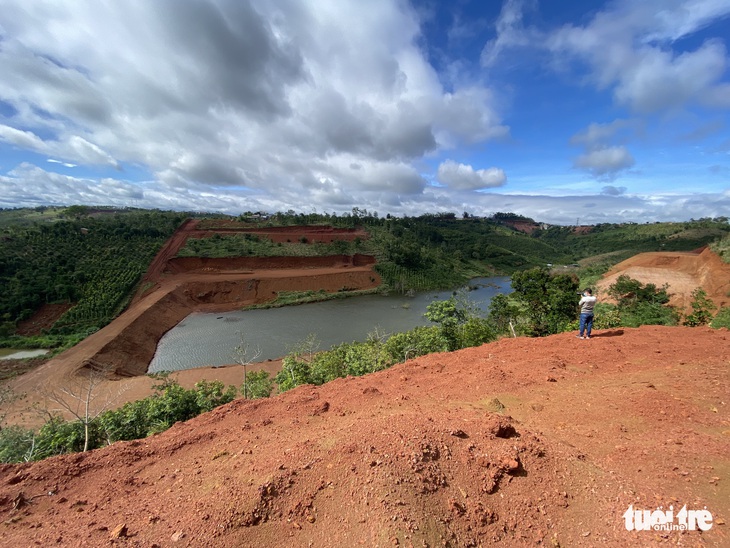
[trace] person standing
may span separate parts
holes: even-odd
[[[591,335],[594,317],[594,309],[597,299],[592,293],[592,289],[586,288],[583,292],[579,302],[580,310],[580,315],[579,334],[577,337],[580,339],[590,339]]]

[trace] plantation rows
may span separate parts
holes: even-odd
[[[163,243],[169,238],[185,217],[182,213],[147,211],[57,221],[47,224],[7,227],[0,234],[0,284],[7,289],[0,294],[0,322],[8,332],[8,326],[29,317],[45,303],[67,302],[76,304],[59,321],[51,332],[68,335],[102,327],[118,315],[127,303],[136,284]]]

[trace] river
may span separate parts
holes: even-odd
[[[25,350],[19,349],[14,349],[4,348],[0,350],[0,360],[21,359],[29,358],[38,357],[48,354],[50,350],[40,349]]]
[[[257,361],[280,358],[311,334],[315,334],[320,343],[319,350],[325,350],[341,342],[363,341],[376,327],[382,334],[406,331],[420,325],[432,325],[424,316],[427,305],[436,300],[447,300],[454,291],[429,291],[410,297],[399,295],[370,295],[278,308],[217,313],[193,313],[164,335],[158,344],[157,350],[148,369],[149,373],[237,363],[236,348],[244,337],[251,350],[257,348],[261,351]],[[469,284],[477,289],[466,292],[466,297],[485,313],[494,295],[511,292],[510,277],[475,278]]]

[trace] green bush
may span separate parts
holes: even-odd
[[[362,343],[351,343],[345,353],[345,361],[348,375],[359,376],[385,369],[393,365],[392,359],[382,343],[378,341],[369,341]]]
[[[226,389],[221,381],[213,381],[201,380],[195,384],[195,400],[197,407],[197,414],[207,412],[217,407],[233,401],[238,393],[234,386],[228,386]]]
[[[487,319],[475,317],[471,317],[459,326],[457,333],[458,344],[459,348],[465,348],[479,346],[485,343],[493,341],[497,338],[496,330],[492,324]]]
[[[575,318],[577,309],[576,294],[578,283],[577,277],[567,274],[552,275],[547,269],[540,267],[512,274],[512,287],[514,291],[514,298],[523,304],[524,316],[528,318],[529,334],[537,336],[542,336],[561,332],[567,329]]]
[[[694,327],[709,324],[713,318],[713,314],[717,309],[716,305],[708,298],[706,293],[703,288],[698,287],[691,294],[692,298],[691,305],[693,312],[687,316],[683,323],[687,326]]]
[[[640,302],[632,306],[620,309],[621,325],[628,327],[638,327],[642,325],[659,325],[674,326],[678,324],[679,319],[679,315],[677,311],[671,307],[664,306],[658,303]]]
[[[416,357],[437,352],[443,352],[448,350],[448,340],[443,335],[440,328],[436,326],[419,326],[409,331],[395,334],[388,338],[384,344],[386,350],[394,363],[404,361]]]
[[[270,396],[273,389],[273,385],[274,381],[270,377],[269,373],[265,371],[247,372],[245,384],[241,388],[241,393],[245,395],[248,399],[253,399],[266,398]]]
[[[710,324],[711,327],[716,329],[723,328],[730,329],[730,307],[722,307],[716,315]]]
[[[280,391],[283,392],[303,384],[311,384],[310,364],[299,359],[298,355],[288,355],[282,361],[282,368],[277,374],[274,379]]]
[[[616,305],[605,303],[598,303],[595,308],[595,312],[594,329],[609,329],[616,328],[621,326],[621,317],[619,309]],[[577,329],[578,325],[574,328]]]
[[[32,459],[36,434],[31,430],[18,426],[9,426],[0,430],[0,463],[10,463],[27,461]]]

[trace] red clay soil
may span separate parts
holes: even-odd
[[[57,304],[44,304],[39,311],[35,313],[32,317],[26,320],[19,322],[16,332],[16,334],[23,336],[33,336],[40,335],[43,329],[50,329],[59,318],[67,311],[74,306],[74,303],[61,303]]]
[[[708,248],[704,248],[696,252],[659,252],[641,253],[614,266],[601,280],[598,285],[599,290],[605,291],[621,275],[626,275],[645,284],[653,283],[658,287],[669,284],[668,292],[672,295],[669,303],[686,312],[691,312],[692,291],[701,287],[717,307],[730,306],[730,264],[726,263]]]
[[[505,546],[729,546],[730,492],[729,331],[705,328],[646,327],[596,333],[591,341],[578,340],[570,333],[539,339],[505,339],[477,348],[422,357],[366,377],[341,379],[320,387],[304,386],[266,400],[239,400],[145,440],[117,443],[89,453],[58,457],[31,464],[0,466],[0,545],[5,546],[211,546],[476,546],[500,543]],[[667,508],[710,511],[713,521],[710,531],[627,531],[623,515],[631,504],[635,510]]]
[[[503,221],[504,224],[511,227],[516,230],[528,234],[532,234],[536,230],[540,228],[539,224],[533,222],[523,221]]]

